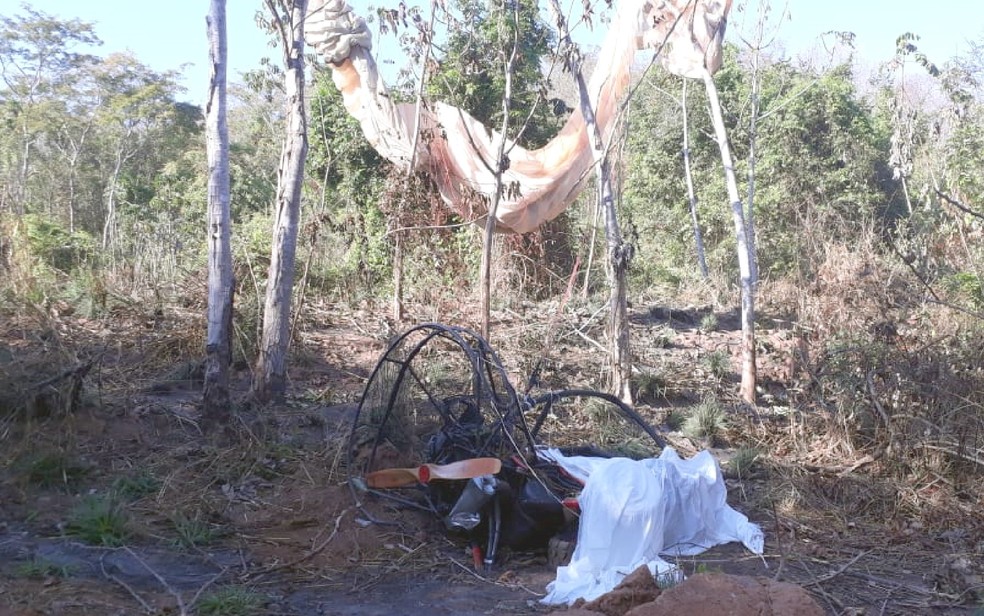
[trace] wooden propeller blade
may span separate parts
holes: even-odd
[[[427,464],[414,468],[400,468],[384,469],[369,473],[366,477],[366,484],[372,488],[390,488],[401,487],[418,483],[425,484],[432,480],[453,480],[470,479],[485,475],[493,475],[499,472],[502,466],[501,460],[497,458],[474,458],[443,465]]]

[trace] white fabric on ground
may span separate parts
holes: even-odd
[[[568,472],[587,482],[580,496],[581,514],[576,547],[569,565],[557,569],[557,578],[547,586],[548,595],[541,601],[550,604],[570,604],[579,598],[591,600],[611,590],[627,575],[643,564],[655,575],[668,574],[674,567],[658,555],[684,556],[698,554],[718,544],[740,541],[753,553],[762,554],[765,539],[760,528],[727,504],[724,480],[716,460],[706,450],[685,461],[671,448],[666,448],[658,458],[635,461],[623,458],[564,457],[557,449],[540,450],[541,456],[555,461]]]

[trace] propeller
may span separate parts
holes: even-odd
[[[394,468],[375,471],[366,475],[366,482],[369,488],[390,488],[401,487],[417,483],[426,484],[433,480],[454,480],[471,479],[479,476],[496,474],[501,470],[502,464],[501,460],[497,458],[474,458],[442,465],[426,464],[413,468]]]

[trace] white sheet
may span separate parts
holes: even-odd
[[[541,456],[554,460],[574,476],[587,482],[579,498],[581,513],[576,547],[569,565],[558,568],[556,579],[548,585],[543,604],[571,604],[579,598],[591,600],[611,590],[627,575],[643,564],[655,575],[669,574],[675,567],[658,556],[682,556],[698,554],[718,544],[740,541],[753,553],[761,554],[764,548],[764,537],[760,528],[727,504],[724,480],[716,460],[706,450],[685,461],[671,448],[666,448],[658,458],[635,461],[624,458],[565,457],[556,449],[540,450]]]

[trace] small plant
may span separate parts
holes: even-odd
[[[666,327],[661,327],[657,332],[653,340],[654,347],[659,348],[668,348],[672,346],[675,332],[672,328]]]
[[[117,547],[125,544],[132,534],[129,527],[129,517],[127,511],[116,499],[116,495],[111,493],[103,496],[88,496],[72,510],[65,528],[66,533],[91,544],[112,547]]]
[[[748,478],[752,473],[759,460],[759,450],[753,447],[740,447],[733,455],[728,465],[730,473],[737,478]]]
[[[29,561],[21,564],[15,570],[15,575],[25,578],[38,579],[56,577],[61,578],[68,577],[71,573],[71,568],[64,565],[59,565],[42,558],[36,557]]]
[[[584,414],[600,429],[610,427],[614,420],[613,412],[611,403],[599,398],[592,397],[588,399],[584,407]]]
[[[88,472],[88,468],[66,452],[59,451],[45,453],[29,458],[21,463],[26,481],[35,486],[44,487],[62,486],[70,487],[82,479]]]
[[[706,396],[701,402],[693,407],[687,417],[682,427],[682,432],[688,437],[697,439],[704,438],[712,439],[725,429],[727,424],[724,410],[716,398]]]
[[[657,574],[656,579],[657,586],[662,590],[668,589],[678,585],[686,579],[682,569],[676,566],[672,566],[669,570]]]
[[[623,457],[635,460],[641,460],[653,457],[658,453],[652,446],[652,440],[635,437],[627,437],[622,443],[616,443],[609,448],[612,454],[616,456]]]
[[[715,313],[710,312],[702,316],[699,327],[702,332],[712,332],[717,330],[719,326],[719,322]]]
[[[193,517],[189,517],[180,513],[172,517],[171,521],[178,536],[174,543],[187,548],[204,545],[211,542],[216,538],[217,534],[212,525],[205,521],[197,514]]]
[[[672,408],[667,413],[664,419],[664,423],[670,431],[677,431],[681,430],[686,420],[687,416],[684,412],[676,408]]]
[[[126,499],[131,500],[135,500],[156,492],[160,489],[161,482],[148,471],[141,470],[132,475],[120,477],[115,480],[112,485],[113,492]]]
[[[730,358],[729,354],[723,350],[717,350],[706,354],[702,357],[701,362],[704,369],[718,379],[722,379],[731,371]]]
[[[197,612],[200,616],[247,616],[260,613],[266,601],[265,596],[240,586],[226,586],[202,598],[198,603]]]
[[[664,380],[654,373],[648,372],[642,372],[633,378],[633,384],[635,398],[639,400],[664,398],[668,388]]]

